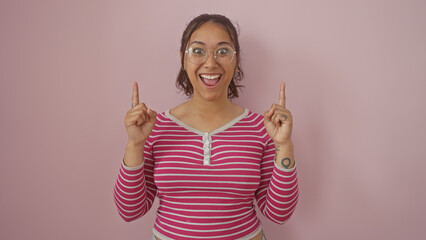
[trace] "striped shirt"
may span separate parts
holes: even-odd
[[[127,167],[122,163],[115,186],[114,197],[119,213],[125,221],[132,221],[144,215],[152,206],[155,196],[159,197],[159,205],[153,231],[156,236],[163,240],[172,239],[250,239],[258,234],[261,230],[260,222],[256,215],[254,204],[254,198],[262,214],[274,222],[282,224],[290,218],[296,206],[298,198],[298,187],[296,169],[286,169],[279,166],[274,162],[275,154],[274,144],[265,129],[262,116],[246,109],[244,113],[224,126],[210,133],[205,133],[192,128],[174,117],[167,111],[157,115],[157,120],[154,128],[146,143],[144,151],[144,164],[137,167]]]

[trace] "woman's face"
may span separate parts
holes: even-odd
[[[202,63],[195,64],[189,60],[189,54],[186,54],[184,64],[187,74],[194,90],[194,98],[200,97],[209,101],[228,99],[228,88],[234,74],[237,64],[237,58],[236,54],[229,63],[218,63],[214,57],[214,51],[218,49],[223,49],[231,47],[233,50],[235,48],[227,31],[223,26],[215,23],[207,22],[194,31],[189,40],[186,50],[190,49],[190,48],[198,50],[202,49],[209,50],[207,59]]]

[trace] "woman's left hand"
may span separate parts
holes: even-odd
[[[283,82],[280,87],[279,100],[279,104],[273,104],[269,110],[264,114],[264,124],[267,132],[276,145],[282,146],[284,145],[291,144],[291,138],[293,121],[292,116],[289,110],[287,110],[285,106],[286,102],[285,91],[285,83]]]

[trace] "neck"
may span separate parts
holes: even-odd
[[[194,95],[188,102],[190,108],[193,113],[199,114],[205,116],[217,116],[226,113],[229,109],[233,107],[234,104],[227,98],[222,98],[217,100],[211,101],[206,100],[202,98],[198,97]]]

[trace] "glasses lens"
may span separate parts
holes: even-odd
[[[200,64],[204,62],[206,58],[207,54],[207,51],[204,49],[196,47],[192,47],[188,49],[188,57],[190,62],[194,64]]]
[[[221,64],[229,64],[233,59],[234,55],[234,51],[231,47],[227,46],[223,47],[221,47],[215,50],[216,61]]]

